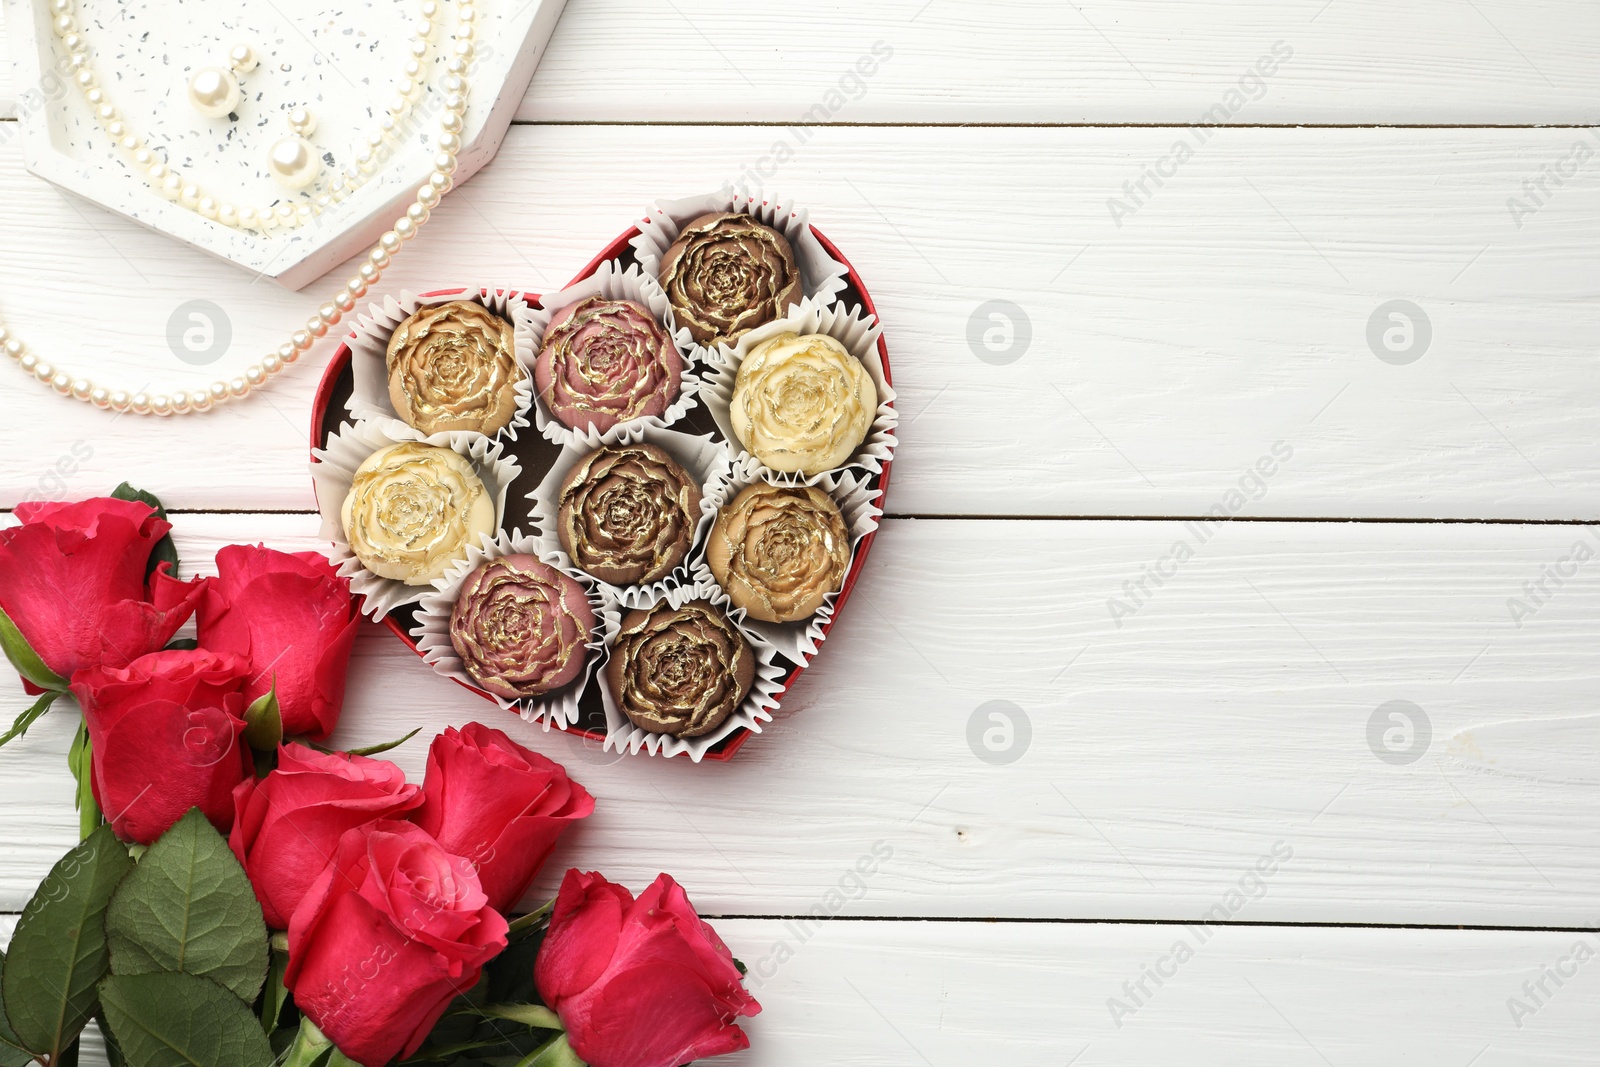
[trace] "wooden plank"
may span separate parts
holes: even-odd
[[[1173,1063],[1281,1067],[1285,1064],[1513,1064],[1541,1067],[1589,1064],[1600,1027],[1593,1012],[1595,933],[1310,928],[877,922],[812,922],[722,918],[712,922],[731,949],[753,969],[748,982],[763,1008],[743,1023],[753,1047],[716,1064],[797,1067],[821,1062],[853,1065],[992,1062],[996,1048],[1018,1067],[1169,1067]],[[1180,941],[1190,949],[1181,964],[1173,950]]]
[[[1043,1067],[1169,1067],[1174,1064],[1221,1064],[1278,1067],[1288,1064],[1470,1064],[1581,1064],[1590,1062],[1595,1035],[1593,963],[1563,965],[1584,968],[1517,1029],[1505,1004],[1543,965],[1558,963],[1580,940],[1595,952],[1595,935],[1328,929],[1234,928],[1222,930],[1204,943],[1186,928],[948,923],[828,923],[803,944],[789,924],[758,920],[722,920],[715,927],[754,966],[782,958],[785,943],[795,952],[757,992],[765,1010],[748,1024],[753,1048],[728,1064],[899,1064],[995,1062]],[[1107,1005],[1113,996],[1132,1005],[1121,984],[1143,981],[1152,994],[1117,1026]],[[1177,973],[1159,986],[1141,976],[1155,965]],[[1181,939],[1195,954],[1181,966],[1170,953]]]
[[[890,508],[899,514],[1198,515],[1213,509],[1252,516],[1592,519],[1600,492],[1600,443],[1590,431],[1600,402],[1591,342],[1600,325],[1590,233],[1600,205],[1593,160],[1516,228],[1506,207],[1524,180],[1573,153],[1578,131],[1227,130],[1217,133],[1133,214],[1112,222],[1106,205],[1184,135],[1157,129],[849,129],[823,131],[781,170],[779,185],[803,194],[871,287],[886,323],[904,422]],[[6,319],[44,354],[111,380],[168,389],[236,372],[312,310],[322,287],[297,295],[274,290],[57,193],[22,174],[14,146],[0,149],[0,227],[11,253],[0,266]],[[654,196],[704,190],[769,148],[775,132],[763,128],[517,127],[498,163],[453,195],[383,283],[391,290],[480,282],[549,288],[561,285]],[[303,468],[308,402],[328,344],[259,398],[200,419],[117,419],[49,396],[11,370],[0,374],[0,399],[49,417],[0,425],[0,448],[29,458],[0,474],[0,504],[50,490],[59,456],[72,492],[129,477],[164,486],[176,507],[308,509],[312,495]],[[169,323],[181,338],[187,301],[211,300],[232,323],[233,349],[214,366],[190,367],[168,349]],[[1409,334],[1417,362],[1395,366],[1369,349],[1369,322],[1401,331],[1379,311],[1395,299],[1415,302],[1431,328]],[[1009,300],[1031,321],[1031,344],[996,355],[984,346],[1007,336],[985,307]],[[1251,473],[1277,449],[1290,454],[1269,480]],[[660,159],[680,160],[664,186]]]
[[[766,18],[727,0],[689,6],[571,0],[518,117],[562,121],[819,121],[848,122],[1189,123],[1225,97],[1275,45],[1291,54],[1258,88],[1247,84],[1233,122],[1429,123],[1595,122],[1597,77],[1584,49],[1597,27],[1594,7],[1570,0],[1464,10],[1444,0],[1394,6],[1363,0],[1266,5],[1201,2],[1042,4],[1011,0],[974,6],[943,0],[893,0],[867,8],[839,2],[809,6],[803,16],[775,5]]]
[[[640,0],[571,0],[518,116],[541,121],[1110,122],[1188,123],[1225,97],[1280,40],[1293,54],[1271,77],[1245,84],[1234,121],[1301,123],[1593,123],[1599,84],[1587,47],[1599,27],[1594,6],[1576,0],[1460,5],[1449,0],[1423,0],[1398,7],[1373,0],[1313,0],[1285,5],[1168,1],[1138,4],[1045,4],[1002,0],[977,7],[946,0],[892,0],[866,8],[836,1],[797,11],[775,4],[752,6],[726,0],[666,5]],[[0,67],[0,105],[11,115],[15,94],[8,69]]]
[[[698,905],[715,914],[794,914],[853,884],[855,862],[876,847],[891,852],[849,906],[855,915],[1192,920],[1202,915],[1268,922],[1326,921],[1527,926],[1591,925],[1600,880],[1600,718],[1592,715],[1600,632],[1600,565],[1577,557],[1600,554],[1594,530],[1552,526],[1238,523],[1217,526],[1205,544],[1176,522],[895,521],[887,524],[849,608],[773,728],[724,766],[615,756],[519,722],[433,674],[376,627],[358,642],[339,739],[354,746],[483,718],[564,763],[600,798],[598,813],[562,846],[541,893],[570,862],[596,866],[637,883],[668,867],[695,886]],[[15,909],[74,836],[66,758],[71,712],[53,713],[0,754],[0,909]],[[310,547],[313,517],[182,515],[177,529],[185,559],[197,566],[228,540]],[[1107,604],[1152,566],[1173,573],[1137,610],[1114,621]],[[1552,571],[1571,571],[1518,621],[1507,601]],[[1281,855],[1263,897],[1236,899],[1236,889],[1274,849]],[[425,741],[414,741],[393,757],[413,776],[424,767]],[[24,706],[19,686],[0,685],[0,721]],[[1193,557],[1170,562],[1182,541]],[[1392,748],[1413,762],[1385,762]]]

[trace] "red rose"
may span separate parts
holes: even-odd
[[[13,512],[22,525],[0,531],[0,605],[45,664],[63,679],[97,664],[122,667],[148,652],[161,648],[191,614],[202,587],[198,582],[182,583],[167,575],[164,566],[146,578],[147,563],[154,546],[172,528],[146,503],[108,498],[97,498],[75,503],[20,503]]]
[[[729,949],[697,915],[679,884],[663,873],[638,899],[599,875],[570,870],[562,883],[547,936],[535,964],[535,980],[542,999],[560,1015],[573,1050],[591,1067],[671,1067],[749,1047],[749,1040],[734,1019],[759,1013],[760,1006],[743,987]]]
[[[504,732],[473,722],[460,731],[448,727],[431,745],[424,784],[425,801],[413,820],[448,850],[473,862],[492,907],[507,912],[524,894],[567,826],[592,814],[594,798],[556,763],[515,743]]]
[[[250,667],[241,657],[201,649],[151,652],[122,667],[96,666],[75,673],[70,688],[82,706],[92,747],[92,785],[98,804],[117,835],[125,840],[150,845],[191,807],[197,807],[224,834],[233,821],[232,789],[251,772],[251,760],[243,740],[245,699],[239,690]]]
[[[319,753],[303,745],[282,745],[276,769],[260,780],[248,777],[233,790],[234,824],[228,843],[250,878],[270,929],[286,929],[297,905],[328,863],[345,831],[385,818],[402,818],[422,802],[420,788],[406,783],[403,772],[392,763],[353,755]]]
[[[218,577],[210,580],[197,612],[199,643],[204,647],[248,657],[253,670],[244,692],[253,701],[275,685],[285,735],[305,734],[324,739],[336,726],[342,705],[348,663],[360,616],[349,590],[349,582],[319,553],[285,553],[260,546],[232,545],[217,552]]]
[[[292,916],[289,932],[289,961],[284,980],[297,1005],[346,1056],[368,1067],[377,1067],[415,1052],[454,997],[473,988],[484,964],[506,947],[508,926],[504,918],[490,907],[470,863],[445,851],[420,828],[406,822],[382,821],[344,833],[330,862]]]

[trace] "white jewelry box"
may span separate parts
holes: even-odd
[[[102,87],[130,127],[172,167],[219,199],[254,207],[300,196],[278,186],[266,168],[269,145],[288,132],[287,111],[307,106],[318,120],[311,142],[341,170],[368,133],[376,129],[403,75],[421,0],[231,0],[227,3],[181,4],[166,0],[78,0],[76,13]],[[440,2],[425,93],[412,110],[410,133],[354,193],[299,229],[275,229],[266,235],[230,227],[164,198],[111,139],[71,79],[45,0],[5,0],[7,34],[11,42],[23,158],[29,171],[67,191],[289,288],[300,289],[375,242],[408,207],[433,168],[441,100],[437,87],[450,49],[455,17],[450,2]],[[475,55],[468,78],[469,98],[455,180],[459,185],[494,157],[565,4],[565,0],[476,0]],[[248,44],[260,60],[255,70],[239,75],[243,96],[234,118],[205,119],[190,106],[186,87],[194,69],[226,65],[231,46]],[[326,165],[314,193],[336,169]]]

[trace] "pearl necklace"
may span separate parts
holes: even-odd
[[[438,8],[437,0],[423,0],[408,51],[410,57],[397,90],[377,128],[358,144],[344,171],[322,192],[309,201],[285,200],[256,209],[215,197],[160,159],[131,128],[110,99],[92,65],[88,42],[75,15],[76,0],[50,0],[52,27],[66,52],[72,80],[114,143],[130,157],[137,173],[141,173],[162,196],[208,219],[233,228],[269,235],[297,228],[347,198],[375,172],[389,144],[405,133],[413,103],[422,95],[424,63],[430,51]],[[468,2],[458,4],[454,54],[461,57],[463,41],[470,49],[476,13]],[[246,70],[255,65],[255,55],[247,48],[239,48],[234,56]]]
[[[106,388],[85,376],[74,375],[39,358],[0,321],[0,348],[27,372],[62,396],[78,399],[104,410],[163,416],[207,411],[217,404],[246,397],[296,361],[348,313],[379,279],[404,244],[415,237],[445,193],[451,190],[462,144],[461,133],[469,92],[467,76],[476,50],[471,40],[474,15],[470,0],[456,0],[457,25],[452,55],[446,65],[444,111],[440,118],[439,152],[433,159],[434,168],[406,211],[378,240],[356,272],[289,340],[235,377],[214,382],[204,389],[153,394]]]

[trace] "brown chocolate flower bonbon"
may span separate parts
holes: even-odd
[[[581,570],[613,585],[625,586],[658,581],[681,563],[691,548],[699,519],[702,494],[698,483],[669,455],[656,445],[642,443],[603,447],[583,457],[565,477],[558,496],[557,531],[563,549]]]
[[[732,345],[748,331],[781,317],[802,298],[801,278],[792,247],[784,235],[744,214],[716,213],[698,217],[685,225],[660,262],[659,280],[672,305],[678,323],[688,329],[696,342],[709,347],[724,343]]]
[[[618,708],[640,729],[687,739],[715,731],[741,704],[755,681],[755,655],[748,642],[724,613],[706,601],[692,601],[675,610],[663,603],[652,609],[633,611],[625,618],[607,663],[606,680]]]

